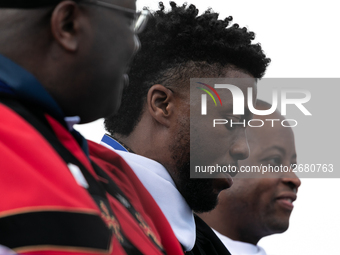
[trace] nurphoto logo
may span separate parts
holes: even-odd
[[[272,91],[272,104],[270,109],[262,110],[255,109],[253,99],[253,88],[249,87],[247,90],[247,101],[250,112],[256,115],[264,116],[269,115],[275,112],[278,106],[278,100],[280,95],[281,113],[284,117],[287,113],[287,105],[295,105],[305,116],[312,116],[311,112],[303,105],[311,100],[311,95],[310,91],[303,89],[289,88],[291,89],[282,89],[279,91],[275,87]],[[223,105],[222,101],[216,89],[228,89],[231,93],[233,101],[233,115],[244,115],[245,96],[240,88],[231,84],[214,84],[214,87],[202,82],[196,82],[206,87],[207,88],[196,87],[207,93],[205,94],[201,94],[201,115],[207,115],[208,109],[207,110],[207,94],[212,98],[216,107],[217,105],[214,95],[207,89],[210,89],[215,94],[219,101],[221,106]],[[264,121],[259,119],[250,119],[247,124],[245,120],[241,122],[233,122],[232,120],[222,119],[213,119],[213,127],[220,124],[224,125],[228,123],[232,126],[236,124],[246,126],[246,124],[251,127],[261,127],[264,125]],[[295,127],[299,123],[294,119],[286,119],[280,122],[283,127]],[[281,120],[277,119],[267,119],[265,120],[271,122],[273,128],[275,122]],[[299,98],[289,98],[290,94],[300,94]]]

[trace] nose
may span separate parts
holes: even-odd
[[[297,192],[298,189],[301,184],[301,180],[297,177],[295,173],[291,172],[287,173],[286,172],[285,176],[281,179],[283,183],[289,186],[289,187]]]
[[[238,134],[238,135],[235,140],[232,144],[230,148],[230,155],[236,160],[241,160],[245,159],[249,157],[249,147],[247,139],[247,137],[245,129]]]

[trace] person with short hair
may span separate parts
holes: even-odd
[[[182,254],[182,250],[167,221],[156,203],[123,159],[115,153],[93,142],[88,142],[73,128],[73,124],[90,122],[118,112],[123,88],[126,83],[128,66],[140,45],[136,34],[145,22],[146,15],[136,13],[134,0],[117,1],[113,0],[0,0],[0,183],[0,242],[2,251],[10,249],[21,254],[139,254]]]
[[[238,86],[246,95],[248,87],[255,88],[257,79],[262,77],[270,61],[263,52],[260,44],[251,44],[255,34],[235,24],[230,26],[232,18],[218,19],[218,14],[210,10],[198,16],[198,9],[193,5],[179,5],[170,1],[171,10],[165,12],[165,6],[160,2],[160,9],[152,14],[144,32],[140,34],[140,40],[143,46],[141,50],[136,56],[129,73],[130,85],[124,89],[122,105],[118,114],[105,120],[105,126],[109,134],[103,137],[102,144],[114,150],[126,160],[159,205],[173,229],[186,254],[230,254],[206,224],[193,214],[193,210],[202,212],[212,210],[217,202],[218,193],[231,185],[231,178],[209,179],[190,179],[190,138],[190,111],[192,106],[189,94],[191,77],[214,77],[245,78]],[[248,154],[248,147],[244,128],[231,130],[224,127],[207,135],[212,142],[201,147],[215,148],[225,160],[227,164],[236,164],[238,160],[246,158]],[[224,111],[231,111],[231,104],[226,104]],[[197,132],[205,132],[199,126]],[[198,107],[199,101],[193,103]],[[249,113],[245,118],[251,118]],[[232,95],[228,94],[229,101]]]
[[[256,244],[264,237],[273,234],[285,232],[288,229],[290,216],[293,209],[293,203],[297,197],[297,191],[301,183],[299,179],[293,172],[278,172],[268,171],[263,174],[262,172],[238,174],[231,188],[220,193],[218,204],[214,210],[199,215],[213,230],[233,255],[266,255],[265,250]],[[261,127],[247,127],[250,154],[248,158],[239,162],[240,167],[253,166],[285,166],[289,169],[292,164],[296,164],[297,160],[293,131],[291,127],[284,127],[279,123],[285,119],[277,110],[270,115],[262,116],[254,115],[253,119],[260,119],[265,124]],[[270,109],[271,105],[261,100],[257,100],[256,109],[263,110]],[[265,119],[280,119],[274,125],[269,121],[265,121]]]

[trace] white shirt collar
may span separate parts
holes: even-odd
[[[225,236],[213,229],[213,230],[230,252],[231,254],[236,255],[266,255],[266,253],[262,247],[252,244],[233,240],[226,236]]]
[[[143,184],[152,196],[160,208],[170,224],[178,240],[186,251],[190,251],[194,246],[196,238],[196,228],[193,213],[191,209],[183,197],[177,189],[171,177],[165,168],[160,163],[145,157],[136,154],[118,150],[114,150],[117,153],[128,163]],[[101,145],[113,150],[113,148],[109,145],[101,141]]]

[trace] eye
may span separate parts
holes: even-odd
[[[225,118],[229,121],[228,122],[226,125],[227,129],[231,131],[232,131],[238,128],[244,128],[247,126],[244,123],[244,119],[232,118],[228,117],[230,118]]]
[[[130,27],[133,29],[135,24],[136,16],[134,14],[130,13],[126,13],[125,15],[127,19],[128,25]]]
[[[282,165],[282,161],[281,157],[277,156],[273,157],[271,157],[266,159],[266,162],[268,162],[268,164],[275,166],[277,166]]]
[[[227,122],[229,123],[225,124],[227,128],[227,129],[231,131],[236,129],[236,125],[234,123],[232,126],[231,121],[231,119],[226,119],[229,121]]]

